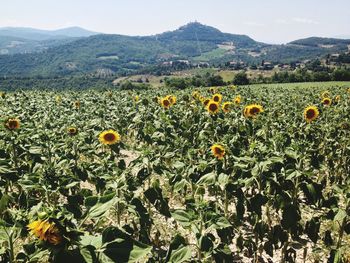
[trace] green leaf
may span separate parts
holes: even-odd
[[[175,250],[171,253],[171,256],[169,262],[174,263],[180,263],[186,261],[190,259],[192,254],[191,248],[188,246]]]
[[[173,212],[172,211],[171,215],[174,219],[180,223],[183,227],[188,227],[190,226],[192,221],[193,221],[193,216],[189,213],[184,210],[177,210]]]
[[[213,173],[209,173],[201,177],[197,182],[198,185],[211,185],[215,184],[216,180],[216,174],[212,172]]]

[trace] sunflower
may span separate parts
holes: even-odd
[[[60,104],[62,101],[62,97],[58,95],[55,97],[55,99],[57,104]]]
[[[211,100],[210,100],[206,106],[207,111],[211,114],[215,114],[218,113],[219,109],[219,103],[215,101]]]
[[[78,109],[79,109],[81,104],[80,101],[75,101],[74,104],[75,108]]]
[[[20,121],[18,119],[14,118],[10,118],[9,120],[8,118],[6,122],[5,120],[5,127],[10,130],[12,130],[19,129],[20,127]]]
[[[264,111],[262,106],[258,104],[252,104],[247,106],[246,106],[244,110],[244,116],[248,118],[251,117],[255,117],[260,113]]]
[[[241,102],[241,97],[239,94],[238,97],[237,95],[233,101],[235,105],[239,105]]]
[[[225,149],[222,145],[216,144],[214,144],[211,148],[212,153],[216,158],[221,159],[224,157],[225,153]]]
[[[78,132],[77,128],[73,127],[69,127],[67,130],[68,134],[72,136],[77,135]]]
[[[323,93],[322,91],[321,97],[324,98],[328,98],[330,95],[329,91],[324,91]]]
[[[334,100],[335,102],[339,102],[341,98],[341,96],[339,95],[337,95]]]
[[[171,106],[175,104],[176,104],[176,96],[170,95],[169,94],[166,98],[168,99],[171,105]]]
[[[192,97],[195,99],[199,99],[200,97],[200,93],[197,91],[193,91],[192,93]]]
[[[168,98],[164,97],[166,98],[161,98],[160,103],[163,108],[168,109],[170,108],[171,104],[171,103]]]
[[[318,107],[313,106],[309,106],[304,109],[304,116],[305,120],[309,123],[314,120],[319,116],[319,112],[317,108]]]
[[[330,98],[326,97],[322,99],[322,101],[323,105],[328,106],[330,106],[332,104],[332,100]]]
[[[0,96],[1,98],[5,98],[6,94],[5,92],[0,92]]]
[[[34,221],[27,225],[27,226],[31,233],[41,240],[49,243],[55,245],[57,245],[61,243],[63,239],[61,234],[55,223],[47,221],[37,220],[38,221]]]
[[[134,102],[137,103],[139,101],[140,97],[137,95],[133,97]]]
[[[217,89],[213,87],[211,87],[210,89],[209,87],[209,92],[213,94],[217,92]]]
[[[213,95],[212,100],[216,102],[221,103],[222,99],[222,95],[217,93]]]
[[[108,130],[106,131],[102,131],[104,132],[100,133],[99,138],[100,142],[105,145],[112,145],[118,143],[120,140],[120,134],[113,130]]]
[[[202,100],[201,100],[204,106],[207,106],[208,104],[211,100],[210,98],[202,98]]]
[[[226,113],[230,112],[232,104],[231,102],[224,102],[222,106],[222,110]]]

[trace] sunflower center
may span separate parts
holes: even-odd
[[[250,109],[250,114],[254,115],[260,112],[259,108],[255,107],[254,107]]]
[[[8,123],[9,128],[11,129],[15,129],[17,126],[17,121],[13,120],[10,120]]]
[[[315,115],[315,111],[313,109],[309,109],[306,113],[306,117],[309,119],[312,119]]]
[[[215,154],[219,155],[223,154],[223,150],[217,147],[215,149],[214,148]]]
[[[104,135],[104,139],[107,141],[111,142],[115,140],[116,138],[116,136],[112,133],[108,133]]]
[[[164,106],[169,106],[170,105],[170,101],[168,100],[164,100],[163,102]]]
[[[210,104],[209,106],[209,110],[212,111],[216,111],[218,108],[216,104]]]

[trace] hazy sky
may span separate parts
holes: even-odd
[[[283,43],[300,38],[311,36],[324,36],[331,37],[350,36],[350,0],[217,0],[0,0],[0,27],[10,26],[31,27],[43,29],[56,29],[69,26],[80,26],[90,30],[107,33],[114,33],[132,35],[148,35],[175,29],[191,21],[196,21],[213,26],[225,32],[249,35],[256,40],[272,43]]]

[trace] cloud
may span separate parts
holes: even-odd
[[[252,21],[247,21],[243,23],[246,25],[256,27],[263,27],[266,25],[264,24]]]
[[[318,22],[308,18],[294,17],[296,18],[291,19],[295,22],[303,24],[316,25],[320,24]]]
[[[274,22],[278,24],[290,24],[290,22],[288,20],[284,19],[276,19]]]

